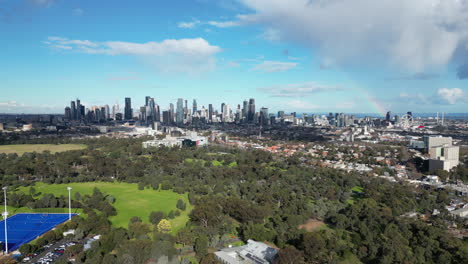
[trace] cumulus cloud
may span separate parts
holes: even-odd
[[[413,105],[454,105],[458,103],[468,103],[468,98],[465,94],[463,90],[459,88],[438,88],[432,95],[422,94],[420,93],[416,94],[402,93],[396,98],[391,100],[396,103],[401,103]]]
[[[257,90],[264,93],[268,94],[273,97],[306,97],[317,93],[326,92],[339,91],[343,90],[341,87],[337,86],[324,85],[313,82],[307,82],[305,83],[292,84],[282,85],[277,85],[268,87],[258,88]]]
[[[437,95],[439,99],[446,103],[451,104],[455,104],[458,102],[466,101],[467,98],[465,98],[463,90],[459,88],[451,88],[453,89],[447,88],[441,88],[437,90]]]
[[[290,62],[270,61],[265,61],[253,67],[252,70],[257,71],[266,72],[264,73],[280,72],[287,71],[291,69],[296,67],[299,63]]]
[[[331,0],[327,1],[319,0],[240,0],[244,5],[254,11],[252,14],[240,17],[238,22],[263,24],[267,30],[276,30],[282,39],[296,41],[319,52],[321,56],[339,64],[357,63],[384,63],[403,67],[413,72],[422,72],[428,68],[446,66],[451,59],[456,49],[465,45],[468,38],[468,0],[378,0]]]
[[[61,37],[49,37],[44,43],[50,47],[55,49],[68,50],[90,54],[99,54],[115,56],[122,55],[128,55],[135,56],[157,68],[158,71],[167,72],[179,72],[198,73],[211,70],[215,67],[216,63],[214,55],[222,50],[220,47],[212,45],[202,38],[184,39],[167,39],[160,42],[151,41],[153,42],[140,43],[117,41],[95,42],[87,40],[73,40]]]

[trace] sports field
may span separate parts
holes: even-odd
[[[72,200],[76,191],[82,195],[91,194],[95,187],[99,188],[103,193],[111,195],[115,197],[116,201],[113,205],[117,211],[117,215],[109,218],[114,226],[127,227],[131,217],[135,216],[139,216],[144,222],[149,223],[149,214],[153,211],[161,211],[167,214],[172,210],[176,210],[177,200],[182,199],[187,205],[186,211],[181,211],[181,215],[175,218],[170,220],[173,232],[183,228],[189,219],[188,214],[192,208],[188,201],[188,194],[178,194],[169,190],[156,190],[150,189],[138,190],[138,184],[123,183],[93,182],[86,182],[86,183],[52,184],[36,183],[35,189],[43,194],[46,193],[52,193],[57,196],[63,195],[68,196],[67,186],[72,187]],[[29,187],[20,187],[19,190],[29,194]]]
[[[20,144],[18,145],[0,145],[0,153],[10,154],[15,153],[19,155],[23,155],[24,153],[31,152],[40,152],[49,151],[53,153],[68,151],[73,150],[81,150],[86,148],[88,146],[81,144],[61,144],[57,145],[51,144]]]
[[[18,249],[21,245],[30,242],[53,228],[69,219],[69,214],[56,214],[20,213],[7,218],[8,246],[11,251]],[[5,242],[4,219],[0,223],[0,241]]]

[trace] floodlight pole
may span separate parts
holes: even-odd
[[[69,220],[71,220],[71,189],[72,189],[71,187],[67,187],[69,196]]]
[[[6,194],[7,186],[3,187],[4,193],[4,204],[5,208],[4,215],[4,220],[5,238],[5,254],[8,254],[8,243],[7,226],[7,218],[8,214],[7,207],[7,201]]]

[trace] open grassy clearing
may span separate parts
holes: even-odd
[[[175,218],[170,220],[173,233],[183,228],[189,219],[188,215],[192,208],[188,201],[188,194],[178,194],[169,190],[156,190],[150,189],[138,190],[138,185],[136,184],[113,182],[115,183],[101,182],[89,182],[85,183],[51,184],[38,183],[34,186],[38,192],[44,193],[52,193],[57,196],[63,195],[68,196],[67,186],[72,187],[72,198],[74,197],[74,193],[78,192],[83,195],[92,193],[95,187],[99,188],[103,193],[111,195],[115,197],[116,201],[113,205],[117,211],[117,215],[109,218],[114,226],[123,227],[127,227],[131,217],[136,216],[140,217],[144,222],[149,223],[149,214],[153,211],[161,211],[167,214],[172,210],[176,210],[176,204],[179,199],[183,200],[187,205],[186,211],[181,211],[181,215]],[[29,187],[21,187],[20,191],[27,193],[29,192]]]
[[[88,146],[81,144],[61,144],[57,145],[51,144],[21,144],[17,145],[0,145],[0,153],[11,154],[15,153],[19,155],[23,155],[24,153],[33,152],[40,152],[49,151],[53,153],[68,151],[73,150],[81,150],[86,148]]]
[[[184,160],[186,163],[190,163],[199,162],[203,164],[204,166],[207,161],[200,159],[196,159],[188,158]],[[213,160],[211,162],[213,166],[225,166],[224,161]],[[238,165],[236,161],[234,161],[226,165],[227,166],[231,168],[236,167]]]

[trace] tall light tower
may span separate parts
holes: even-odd
[[[68,192],[69,196],[69,220],[71,220],[71,192],[72,188],[71,187],[67,187]]]
[[[3,187],[4,193],[4,200],[5,210],[3,216],[4,216],[4,220],[5,238],[5,254],[8,254],[8,243],[7,226],[7,219],[8,215],[7,206],[7,199],[6,195],[7,187],[5,187],[7,186]]]

